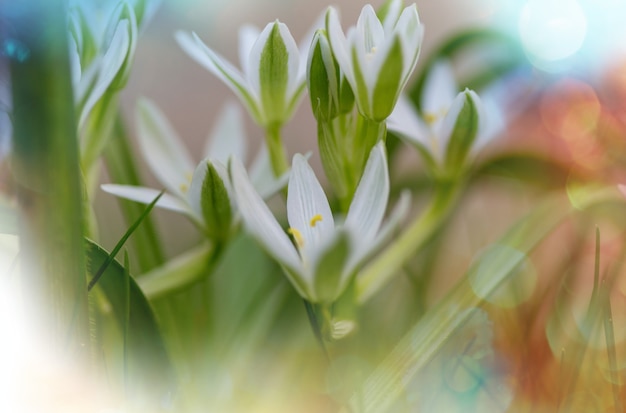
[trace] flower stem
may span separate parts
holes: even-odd
[[[284,174],[289,169],[289,165],[286,151],[282,141],[281,132],[281,125],[277,124],[271,124],[266,129],[266,144],[269,152],[272,169],[276,178]]]
[[[413,221],[405,231],[379,256],[369,265],[364,268],[357,280],[356,291],[356,301],[362,303],[366,301],[377,291],[389,281],[412,255],[427,243],[453,209],[462,185],[458,183],[441,184],[436,191],[427,209]]]
[[[78,145],[67,39],[65,9],[63,0],[25,0],[14,8],[9,7],[9,38],[24,51],[10,59],[13,101],[14,138],[13,143],[14,169],[20,212],[20,245],[25,292],[38,330],[50,336],[52,349],[73,356],[88,356],[89,346],[88,304],[85,272],[84,229],[82,202],[83,188],[80,179]]]

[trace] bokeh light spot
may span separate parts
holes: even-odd
[[[582,9],[576,0],[529,0],[522,10],[518,27],[524,48],[535,65],[541,67],[543,63],[555,62],[569,57],[576,53],[582,46],[586,36],[587,28],[587,19]]]

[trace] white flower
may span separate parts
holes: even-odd
[[[333,52],[355,95],[359,110],[365,117],[377,121],[382,121],[388,117],[415,67],[421,46],[423,34],[423,26],[420,22],[415,3],[402,10],[402,0],[393,0],[389,4],[382,22],[380,21],[371,5],[366,5],[361,12],[356,27],[351,27],[344,36],[337,11],[330,6],[326,18],[326,27]]]
[[[380,142],[373,149],[343,225],[336,225],[328,201],[320,184],[305,158],[298,154],[294,155],[288,190],[287,209],[290,239],[250,183],[242,165],[237,160],[231,163],[230,170],[234,193],[243,220],[247,228],[272,257],[281,264],[292,284],[301,296],[312,302],[331,302],[339,297],[358,268],[386,241],[406,210],[408,199],[403,197],[386,225],[381,228],[381,223],[387,206],[389,191],[389,179],[384,145]]]
[[[110,88],[119,89],[124,85],[129,75],[137,40],[138,29],[136,17],[132,4],[127,1],[121,1],[114,9],[106,8],[101,12],[107,16],[105,21],[98,19],[91,7],[84,6],[75,8],[70,15],[69,25],[70,35],[70,56],[75,99],[79,120],[79,127],[83,125],[93,108]]]
[[[216,179],[209,174],[209,166],[218,174],[226,190],[230,193],[230,185],[225,165],[231,156],[241,159],[246,157],[246,148],[241,111],[238,106],[233,103],[226,105],[210,135],[204,150],[203,160],[197,166],[169,122],[156,106],[148,100],[141,100],[138,105],[137,119],[139,139],[146,162],[156,177],[164,185],[166,191],[155,206],[187,214],[197,225],[206,230],[208,212],[203,206],[203,189],[206,179]],[[284,185],[286,177],[277,180],[273,179],[266,150],[262,149],[252,167],[252,174],[257,177],[256,186],[266,197],[274,193]],[[147,204],[153,201],[161,191],[156,189],[129,185],[105,184],[102,189],[117,196]]]
[[[217,53],[205,45],[195,33],[176,32],[176,39],[185,52],[225,83],[241,100],[257,123],[263,126],[281,125],[291,117],[304,91],[305,80],[306,57],[308,53],[308,42],[299,49],[285,24],[277,21],[269,24],[261,31],[252,26],[244,26],[239,31],[239,55],[241,70],[239,70]]]
[[[451,66],[446,61],[440,61],[434,65],[425,82],[421,102],[423,116],[418,114],[414,104],[406,97],[402,95],[387,122],[388,129],[394,132],[419,147],[427,157],[432,157],[437,166],[441,167],[445,164],[455,132],[461,111],[466,109],[470,100],[478,118],[475,120],[477,129],[470,138],[471,142],[464,142],[471,146],[464,150],[471,155],[491,139],[500,129],[495,123],[497,119],[486,112],[481,99],[474,91],[467,89],[457,94],[458,87],[455,81]]]

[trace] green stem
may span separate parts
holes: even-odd
[[[97,181],[98,174],[93,171],[98,166],[97,162],[111,135],[117,111],[117,92],[107,91],[93,108],[86,121],[85,134],[82,141],[81,150],[81,164],[86,175],[91,178],[96,178],[89,181],[88,190],[90,194],[93,192],[94,185]]]
[[[23,54],[11,57],[10,63],[13,101],[14,138],[13,142],[14,170],[20,209],[20,249],[22,253],[23,276],[30,309],[34,310],[35,319],[41,332],[50,334],[52,349],[65,350],[68,355],[89,357],[89,335],[85,256],[83,237],[84,231],[82,203],[83,189],[80,179],[76,125],[69,61],[64,0],[25,0],[13,9],[14,14],[9,16],[12,40],[23,49]]]
[[[283,144],[281,134],[281,125],[274,124],[266,127],[266,143],[270,157],[271,164],[275,177],[279,177],[288,171],[289,167],[289,164],[286,150]]]
[[[356,290],[356,300],[362,303],[368,300],[373,294],[390,281],[393,276],[401,269],[405,262],[424,246],[439,228],[453,209],[461,189],[462,185],[457,183],[443,184],[438,188],[426,210],[414,220],[404,232],[391,244],[370,264],[364,268],[357,279]]]

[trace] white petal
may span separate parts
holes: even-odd
[[[334,222],[331,210],[326,196],[312,169],[304,156],[297,154],[293,158],[291,174],[288,187],[287,212],[290,228],[297,230],[301,234],[303,243],[299,245],[302,258],[305,263],[315,261],[322,249],[334,232]]]
[[[287,26],[283,23],[278,22],[278,25],[281,36],[286,48],[288,57],[288,72],[287,99],[288,103],[301,88],[305,81],[304,75],[304,68],[300,70],[300,58],[301,60],[300,52],[296,43]]]
[[[150,204],[160,193],[162,191],[150,188],[138,186],[111,184],[101,184],[101,189],[108,193],[127,199],[146,204]],[[183,213],[190,215],[191,213],[189,206],[185,202],[178,198],[167,193],[164,193],[154,206]]]
[[[474,102],[479,114],[479,130],[477,134],[476,139],[472,148],[474,152],[480,149],[488,143],[505,129],[506,123],[503,112],[496,102],[496,101],[481,93],[483,98],[475,94]]]
[[[333,53],[339,65],[351,86],[355,89],[355,80],[353,67],[349,49],[350,49],[348,40],[345,35],[341,26],[338,13],[335,8],[329,6],[326,16],[326,28]]]
[[[357,22],[357,32],[360,37],[360,44],[357,46],[361,47],[364,53],[370,53],[380,47],[385,40],[385,33],[381,23],[371,5],[368,4],[363,7]]]
[[[186,188],[189,184],[195,165],[186,149],[182,144],[180,139],[169,122],[159,109],[150,101],[146,99],[140,99],[137,105],[136,119],[138,131],[138,137],[144,157],[153,173],[170,192],[184,198]]]
[[[429,128],[424,124],[418,115],[413,103],[403,94],[401,94],[392,113],[387,120],[387,126],[389,130],[394,132],[411,141],[422,145],[430,149],[431,142],[429,138],[430,132]]]
[[[403,66],[402,83],[406,82],[416,66],[418,57],[420,53],[424,30],[424,26],[420,23],[416,4],[412,5],[404,9],[398,20],[395,31],[400,37],[403,54]]]
[[[387,13],[383,22],[382,22],[385,34],[390,35],[396,25],[401,12],[403,0],[393,0],[388,3],[388,8]]]
[[[239,43],[238,48],[240,64],[244,75],[250,72],[249,63],[249,59],[250,53],[254,44],[260,33],[259,29],[257,27],[250,25],[243,25],[239,30]]]
[[[458,92],[458,87],[456,83],[453,70],[449,62],[441,60],[435,63],[432,67],[425,81],[421,99],[423,113],[427,116],[432,116],[441,122],[451,106]]]
[[[202,189],[207,173],[209,159],[205,159],[199,163],[194,170],[187,194],[187,199],[194,216],[198,218],[201,222],[203,219],[202,206],[201,202],[202,198]]]
[[[292,243],[278,223],[267,206],[253,187],[240,160],[233,158],[230,163],[230,174],[236,201],[242,218],[249,232],[260,242],[270,255],[284,266],[291,273],[299,274],[303,273],[301,262],[297,252]]]
[[[187,33],[180,31],[175,34],[176,40],[184,51],[197,62],[203,66],[222,81],[243,101],[254,118],[258,119],[260,115],[257,100],[257,95],[249,86],[242,73],[220,55],[206,46],[196,34],[190,35]]]
[[[386,209],[389,195],[389,179],[384,142],[380,142],[372,149],[346,218],[345,226],[354,237],[353,241],[357,249],[371,242],[378,231]]]
[[[104,94],[111,83],[115,78],[125,61],[131,45],[131,40],[129,34],[129,23],[126,18],[118,23],[110,44],[100,63],[97,80],[86,101],[80,115],[79,128],[83,125],[88,115],[96,104]]]
[[[250,178],[254,187],[263,199],[267,199],[275,194],[287,185],[290,173],[290,170],[286,172],[278,178],[275,177],[272,169],[268,150],[264,143],[261,147],[250,168]]]
[[[388,219],[382,224],[380,229],[373,240],[360,248],[355,250],[347,266],[349,271],[352,271],[360,266],[372,255],[379,251],[382,246],[388,242],[406,216],[409,210],[411,197],[409,191],[403,191],[400,198],[391,212]]]
[[[324,28],[324,22],[325,16],[322,12],[316,19],[304,36],[298,46],[299,51],[300,55],[299,68],[299,77],[304,79],[306,75],[307,62],[309,54],[310,49],[314,35],[317,29]]]
[[[378,74],[390,47],[390,38],[385,39],[385,34],[382,25],[377,16],[372,6],[368,4],[362,10],[356,25],[356,34],[354,46],[356,48],[361,70],[362,70],[368,90],[370,93],[370,103],[373,90],[378,78]]]
[[[215,125],[212,129],[206,145],[204,157],[208,157],[213,160],[217,160],[226,165],[230,156],[234,156],[245,162],[246,156],[246,141],[244,127],[244,121],[241,110],[239,105],[232,101],[228,101],[219,114]]]
[[[259,35],[256,40],[250,51],[248,58],[247,70],[244,74],[248,83],[255,94],[255,95],[260,97],[260,62],[262,53],[273,29],[275,22],[268,23]]]

